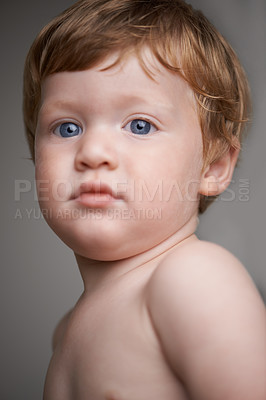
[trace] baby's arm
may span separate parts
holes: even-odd
[[[266,327],[265,308],[250,278],[240,263],[230,253],[216,245],[199,241],[192,244],[181,247],[164,261],[157,269],[150,280],[147,295],[149,311],[156,330],[160,338],[164,353],[171,367],[186,389],[190,398],[194,400],[266,400]]]

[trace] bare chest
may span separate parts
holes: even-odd
[[[44,400],[56,399],[61,400],[145,400],[150,399],[157,400],[185,400],[186,398],[181,385],[171,371],[165,360],[155,333],[141,292],[136,290],[135,295],[126,296],[121,293],[108,297],[103,301],[88,304],[84,303],[72,318],[61,343],[58,347],[51,361],[47,375]]]

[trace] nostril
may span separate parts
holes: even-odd
[[[75,159],[75,165],[77,169],[83,170],[88,168],[91,169],[96,169],[100,167],[104,167],[112,169],[116,168],[117,164],[117,154],[115,149],[102,143],[94,143],[91,141],[90,145],[86,144],[80,147],[77,152]]]

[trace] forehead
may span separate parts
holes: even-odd
[[[80,101],[93,99],[94,105],[104,101],[109,95],[113,97],[113,102],[120,102],[122,106],[126,100],[139,103],[143,102],[153,104],[174,111],[177,106],[182,108],[186,107],[195,110],[195,103],[193,93],[189,86],[181,76],[168,70],[162,66],[150,51],[143,51],[140,59],[137,55],[132,52],[118,60],[118,54],[111,54],[95,66],[87,70],[74,72],[60,72],[47,77],[44,81],[42,87],[42,95],[41,108],[48,106],[50,102],[59,104],[66,102],[70,98],[73,102],[76,99]]]

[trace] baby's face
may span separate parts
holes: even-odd
[[[193,95],[187,84],[180,78],[156,64],[157,70],[154,81],[143,71],[136,57],[132,55],[124,63],[105,71],[99,71],[113,61],[112,56],[95,68],[79,72],[65,72],[52,75],[44,81],[41,104],[36,133],[36,179],[40,205],[49,224],[62,240],[77,253],[86,257],[102,260],[112,260],[126,258],[152,248],[184,227],[192,219],[197,217],[197,203],[202,165],[202,138]]]

